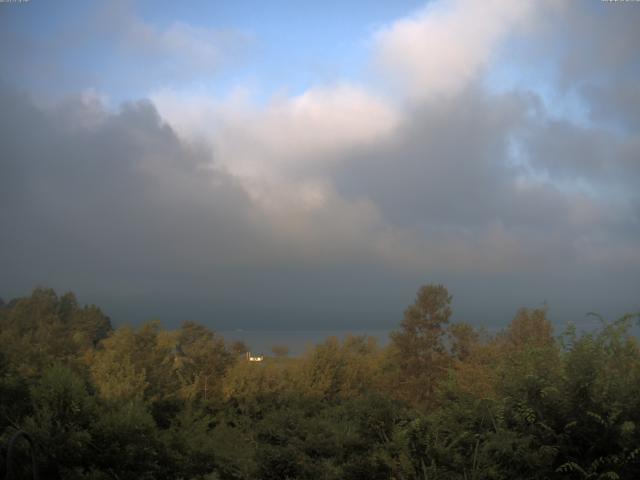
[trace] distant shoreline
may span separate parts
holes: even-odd
[[[367,336],[375,338],[380,346],[385,346],[389,341],[389,335],[392,329],[345,329],[315,330],[221,330],[216,332],[228,342],[239,341],[245,342],[252,352],[257,354],[272,355],[271,348],[276,345],[284,345],[290,348],[289,356],[297,356],[302,355],[308,346],[324,342],[328,337],[338,337],[341,341],[348,336]]]

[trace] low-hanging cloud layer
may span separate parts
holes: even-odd
[[[393,326],[420,283],[442,281],[453,291],[458,318],[484,325],[503,324],[518,306],[537,306],[546,301],[557,321],[576,320],[592,309],[611,316],[640,309],[640,131],[639,58],[628,45],[637,44],[640,7],[562,2],[439,0],[377,29],[370,38],[370,83],[340,78],[295,95],[279,94],[261,102],[241,87],[226,97],[154,83],[147,97],[112,108],[91,90],[44,103],[8,80],[0,87],[0,296],[19,294],[38,284],[77,291],[84,300],[102,303],[117,320],[140,320],[153,315],[172,321],[191,317],[221,328],[301,328]],[[120,40],[168,59],[179,50],[208,73],[248,36],[214,32],[178,21],[161,30],[119,11],[109,19],[119,25]],[[531,65],[540,65],[538,78],[523,80],[512,72],[531,72]],[[490,84],[498,71],[509,72],[510,83]],[[10,60],[16,53],[4,47],[2,57]]]

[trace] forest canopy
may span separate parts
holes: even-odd
[[[88,479],[500,479],[640,479],[640,345],[632,330],[639,316],[628,315],[591,331],[579,331],[573,326],[556,333],[545,309],[520,309],[505,329],[493,335],[466,323],[452,322],[451,295],[443,285],[422,286],[385,348],[367,336],[332,337],[294,358],[286,345],[278,345],[260,362],[248,362],[243,343],[227,341],[204,325],[186,321],[177,330],[166,330],[159,321],[115,328],[98,306],[82,306],[72,292],[60,296],[50,289],[38,288],[29,296],[0,303],[0,431],[1,477],[10,469],[19,478],[32,478],[29,443],[16,438],[9,465],[4,462],[12,437],[22,431],[31,439],[41,478]]]

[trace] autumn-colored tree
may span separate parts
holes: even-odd
[[[128,401],[144,399],[148,385],[146,370],[146,365],[141,361],[140,354],[136,348],[135,330],[128,326],[118,328],[112,336],[102,342],[100,350],[90,359],[91,363],[90,367],[93,381],[97,387],[101,397],[110,401]]]
[[[0,304],[0,458],[7,458],[11,438],[22,429],[35,441],[41,478],[102,479],[226,479],[232,480],[306,478],[369,480],[438,478],[447,480],[617,478],[640,479],[640,344],[634,334],[636,316],[631,315],[586,333],[571,327],[557,340],[545,310],[520,310],[504,331],[490,337],[465,324],[449,324],[451,296],[440,284],[422,287],[387,348],[379,348],[371,337],[329,338],[300,356],[254,362],[233,354],[222,338],[204,326],[186,321],[179,330],[166,330],[156,321],[112,331],[98,307],[81,307],[72,293],[59,297],[50,289],[36,289],[31,296]],[[18,467],[29,462],[27,444],[17,444],[13,457],[20,479],[31,472]],[[7,474],[4,462],[0,462],[0,479]]]
[[[443,340],[452,311],[450,306],[452,298],[447,289],[441,285],[431,284],[420,287],[413,305],[406,309],[400,330],[391,334],[392,345],[395,349],[395,358],[399,371],[399,393],[407,399],[418,404],[429,405],[434,399],[434,391],[439,380],[445,376],[447,367],[450,359]]]
[[[530,310],[524,308],[519,310],[507,329],[504,336],[505,340],[510,347],[517,349],[521,349],[525,347],[531,347],[546,348],[554,344],[553,330],[553,326],[547,317],[547,310],[543,308]]]
[[[311,396],[327,399],[350,398],[374,388],[376,381],[376,370],[378,359],[378,349],[374,340],[369,337],[355,336],[349,336],[341,343],[337,337],[330,337],[324,342],[307,352],[301,363],[300,380],[302,391]]]
[[[185,395],[189,398],[200,398],[207,401],[220,395],[222,377],[233,361],[233,355],[227,350],[223,339],[205,326],[190,321],[183,323],[178,333],[176,346],[174,348],[175,368],[180,377]]]
[[[458,360],[463,361],[469,357],[478,346],[480,335],[471,325],[463,322],[450,324],[448,331],[450,346],[450,350],[453,357]]]
[[[448,389],[455,387],[459,394],[467,394],[475,398],[494,398],[496,376],[495,372],[497,361],[501,354],[499,348],[492,338],[484,338],[481,333],[466,323],[454,323],[449,326],[448,333],[448,343],[452,358],[449,373],[450,385],[446,385]]]

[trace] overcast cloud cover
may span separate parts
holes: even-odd
[[[197,2],[164,18],[154,15],[146,2],[62,2],[55,7],[33,0],[25,4],[0,4],[0,297],[22,295],[38,284],[76,292],[83,302],[98,303],[118,322],[160,317],[169,323],[188,318],[219,328],[394,328],[420,284],[442,281],[453,293],[456,318],[491,327],[505,325],[518,307],[548,305],[554,321],[583,321],[585,312],[596,311],[610,317],[640,310],[640,34],[640,4],[634,2],[494,0],[434,0],[421,6],[408,2],[398,16],[362,19],[360,4],[345,8],[330,4],[324,17],[281,2],[274,5],[284,37],[290,24],[309,24],[309,37],[296,33],[291,49],[269,48],[269,29],[247,28],[260,5],[241,2],[236,12],[218,12]],[[269,88],[283,74],[265,63],[303,58],[306,44],[310,63],[288,62],[285,71],[292,83]],[[355,19],[351,36],[330,29],[331,15]],[[317,58],[316,43],[325,41],[325,57]],[[315,82],[313,65],[324,65]]]

